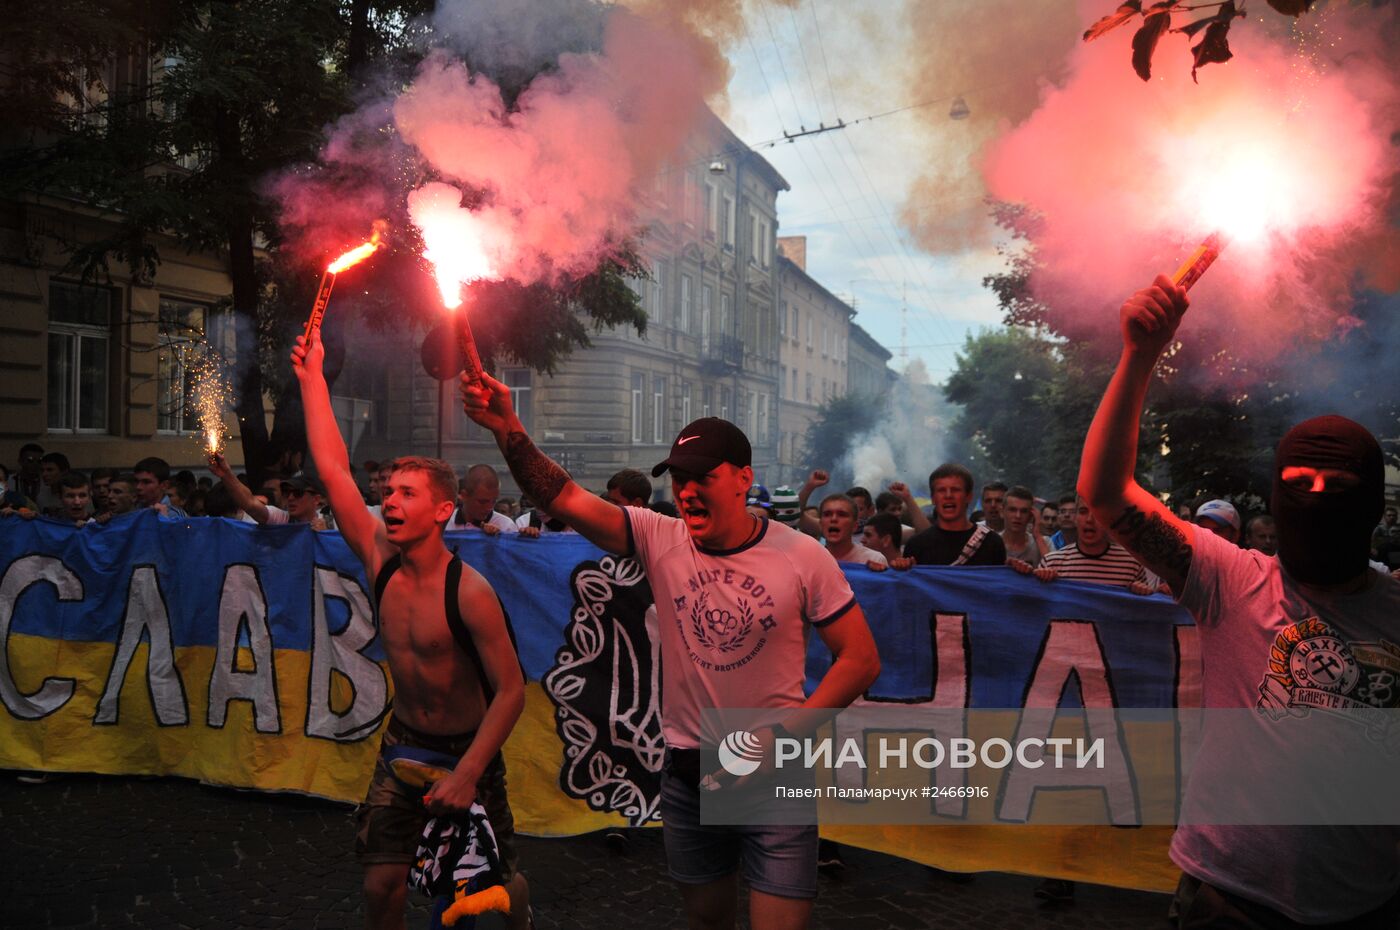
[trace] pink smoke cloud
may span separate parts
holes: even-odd
[[[1230,348],[1257,359],[1273,358],[1303,337],[1324,338],[1352,327],[1350,290],[1366,258],[1349,246],[1386,236],[1397,161],[1390,137],[1396,126],[1397,68],[1385,45],[1395,26],[1394,10],[1333,10],[1307,27],[1325,34],[1325,42],[1270,36],[1259,22],[1238,20],[1231,35],[1234,61],[1204,68],[1192,84],[1188,40],[1179,34],[1165,36],[1155,56],[1152,81],[1140,82],[1127,65],[1130,28],[1077,48],[1064,81],[1046,89],[1036,112],[988,146],[981,171],[992,197],[1028,205],[1044,216],[1033,242],[1041,267],[1032,275],[1031,290],[1063,320],[1062,331],[1079,338],[1116,333],[1116,305],[1159,272],[1171,273],[1199,240],[1219,227],[1236,238],[1192,292],[1197,314],[1221,332],[1249,336]],[[1085,22],[1104,11],[1096,3]]]
[[[712,47],[704,40],[665,18],[647,19],[619,10],[608,16],[601,55],[562,55],[558,69],[534,79],[508,113],[498,86],[445,53],[434,53],[423,63],[412,85],[393,103],[393,121],[403,139],[414,147],[444,180],[460,186],[477,221],[492,230],[490,250],[496,276],[531,283],[592,272],[638,224],[641,193],[703,115],[705,95],[720,90]],[[441,188],[435,196],[410,202],[434,205],[434,217],[441,217]],[[411,214],[426,236],[430,223],[421,208]]]

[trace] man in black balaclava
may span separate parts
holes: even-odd
[[[1384,504],[1384,468],[1381,450],[1375,438],[1361,426],[1341,416],[1322,416],[1305,421],[1289,431],[1277,448],[1271,508],[1279,530],[1279,557],[1288,573],[1296,580],[1313,585],[1331,586],[1345,584],[1368,569],[1370,538]]]
[[[1241,752],[1229,729],[1207,727],[1192,770],[1170,854],[1183,873],[1176,900],[1181,928],[1270,927],[1344,924],[1350,930],[1391,930],[1400,925],[1400,829],[1367,825],[1366,815],[1319,818],[1312,826],[1255,825],[1209,804],[1250,794],[1290,812],[1309,808],[1308,790],[1320,800],[1344,795],[1330,778],[1303,779],[1303,789],[1284,790],[1285,776],[1314,771],[1308,764],[1359,765],[1371,721],[1400,708],[1400,687],[1394,686],[1400,655],[1400,581],[1367,565],[1369,538],[1383,507],[1382,457],[1377,441],[1362,426],[1339,416],[1317,417],[1292,428],[1277,449],[1272,507],[1279,534],[1279,557],[1237,548],[1206,529],[1185,523],[1133,479],[1141,413],[1159,353],[1173,340],[1188,303],[1184,292],[1163,275],[1151,286],[1134,294],[1119,311],[1124,350],[1085,441],[1078,489],[1116,541],[1162,578],[1197,621],[1205,708],[1244,708],[1268,741],[1266,752]],[[1362,752],[1333,753],[1295,734],[1299,718],[1311,715],[1328,739],[1348,740]],[[1203,810],[1221,815],[1196,818],[1187,813]],[[1255,819],[1253,824],[1279,824],[1279,819]]]

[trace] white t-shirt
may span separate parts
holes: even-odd
[[[643,565],[655,596],[664,671],[661,708],[663,735],[671,748],[698,748],[703,740],[701,710],[709,708],[771,708],[800,706],[805,699],[804,688],[807,639],[811,628],[833,623],[855,607],[855,598],[842,571],[816,540],[779,523],[763,519],[756,538],[738,549],[719,551],[703,549],[693,541],[683,521],[641,508],[625,507],[631,551]]]
[[[289,512],[279,507],[270,504],[267,505],[268,517],[265,525],[283,525],[291,523]],[[325,523],[326,531],[333,530],[337,527],[331,515],[322,513],[320,517]]]
[[[1351,594],[1322,595],[1301,587],[1284,573],[1278,559],[1253,550],[1242,550],[1204,528],[1193,527],[1193,557],[1179,602],[1197,619],[1203,668],[1203,703],[1206,708],[1277,708],[1297,697],[1302,707],[1320,695],[1339,705],[1395,705],[1394,688],[1370,690],[1374,669],[1366,657],[1387,654],[1386,644],[1400,640],[1400,583],[1378,571],[1369,590]],[[1297,923],[1339,923],[1381,906],[1400,886],[1400,827],[1351,825],[1293,826],[1230,826],[1181,824],[1172,838],[1170,856],[1183,870],[1217,887],[1273,908]],[[1232,747],[1206,744],[1199,751],[1187,790],[1187,807],[1193,794],[1240,788],[1230,759]],[[1309,748],[1290,744],[1283,725],[1278,728],[1281,758]],[[1315,674],[1302,659],[1310,651],[1334,661]],[[1212,782],[1212,761],[1225,765]]]
[[[577,531],[570,527],[566,526],[562,529],[551,529],[543,520],[538,528],[541,535],[563,534],[576,533]],[[514,520],[515,531],[530,528],[533,511],[528,511]]]
[[[865,564],[872,561],[882,565],[888,565],[888,561],[884,555],[877,551],[864,546],[858,542],[853,542],[852,547],[843,557],[838,557],[832,554],[838,562]]]
[[[502,532],[513,533],[518,532],[518,528],[513,520],[498,511],[493,510],[490,517],[484,522],[496,527]],[[475,525],[466,521],[460,506],[454,514],[447,527],[448,530],[472,530],[479,528]]]

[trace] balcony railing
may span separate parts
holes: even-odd
[[[703,368],[710,373],[721,372],[741,368],[744,360],[744,343],[733,335],[721,334],[702,339],[700,359]]]

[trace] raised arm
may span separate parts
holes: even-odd
[[[629,545],[626,518],[622,509],[573,483],[567,472],[534,445],[515,413],[508,387],[487,374],[483,374],[480,387],[462,375],[461,388],[464,410],[470,419],[492,432],[521,491],[553,517],[562,521],[601,548],[616,554],[628,554]]]
[[[889,491],[899,496],[904,503],[904,510],[909,519],[909,524],[917,533],[930,528],[931,522],[917,502],[909,487],[904,482],[892,482],[889,486]]]
[[[335,418],[322,369],[324,350],[318,330],[313,330],[308,343],[305,337],[298,337],[290,359],[300,385],[310,452],[327,493],[338,528],[346,542],[365,566],[367,577],[373,582],[383,561],[392,555],[394,549],[387,541],[383,523],[371,515],[351,475],[347,451]]]
[[[1137,292],[1120,308],[1120,321],[1124,346],[1120,360],[1090,427],[1083,450],[1078,488],[1099,521],[1108,527],[1111,536],[1180,594],[1192,559],[1191,529],[1134,480],[1141,414],[1151,374],[1163,349],[1171,342],[1188,304],[1186,293],[1160,274],[1152,285]]]
[[[233,473],[224,456],[218,453],[213,453],[208,458],[207,462],[211,471],[224,485],[237,507],[259,524],[267,523],[269,516],[268,506],[258,499]]]
[[[807,511],[809,497],[816,489],[824,486],[830,481],[828,472],[820,469],[812,470],[810,475],[799,492],[798,496],[799,518],[798,529],[809,535],[820,539],[822,535],[820,521],[810,516]]]

